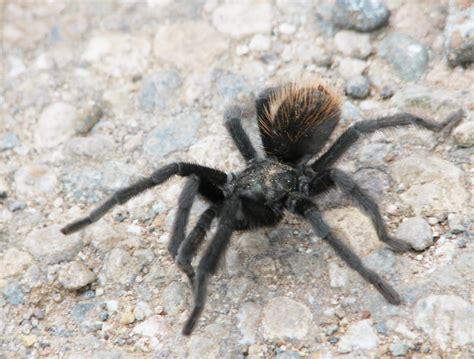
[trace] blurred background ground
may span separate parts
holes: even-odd
[[[167,1],[151,0],[144,2],[112,1],[3,1],[1,5],[0,200],[0,358],[32,357],[73,358],[322,358],[385,357],[468,358],[474,356],[472,204],[474,83],[473,59],[474,9],[470,1],[427,0],[414,2],[398,0],[375,1]],[[170,259],[166,247],[182,180],[177,178],[117,208],[100,221],[77,235],[65,237],[59,233],[60,226],[91,210],[106,195],[174,159],[192,160],[236,172],[244,165],[221,124],[224,107],[234,98],[286,81],[321,81],[335,88],[343,97],[341,129],[358,120],[406,110],[438,121],[455,109],[464,108],[466,117],[449,138],[442,140],[430,132],[412,128],[395,130],[366,137],[337,165],[348,170],[378,201],[390,230],[426,251],[398,255],[379,242],[366,216],[337,193],[319,201],[325,209],[325,217],[370,265],[398,289],[405,303],[393,307],[353,272],[301,221],[288,215],[278,228],[234,235],[224,268],[210,282],[208,304],[193,336],[186,338],[179,334],[192,302],[187,282]],[[192,220],[205,207],[201,201],[194,206]]]

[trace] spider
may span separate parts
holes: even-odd
[[[73,233],[97,221],[117,204],[122,204],[144,191],[161,184],[174,175],[188,177],[180,196],[168,249],[178,266],[188,277],[194,296],[194,305],[182,331],[184,335],[190,335],[205,306],[209,277],[217,272],[219,262],[229,244],[233,232],[275,225],[281,221],[286,210],[302,217],[311,224],[316,235],[326,241],[345,262],[378,290],[389,303],[397,305],[402,301],[397,291],[372,270],[366,267],[361,260],[331,229],[324,220],[317,205],[311,198],[336,187],[352,198],[370,218],[375,228],[379,239],[397,252],[414,250],[410,244],[393,237],[388,233],[376,202],[358,186],[351,176],[333,165],[361,136],[385,128],[414,125],[434,131],[448,131],[464,117],[462,110],[455,111],[440,124],[406,113],[357,122],[351,126],[321,155],[315,159],[338,124],[340,116],[339,99],[327,86],[317,83],[302,87],[292,83],[269,88],[260,93],[250,105],[233,105],[227,108],[224,115],[225,125],[236,146],[248,165],[243,171],[228,174],[216,169],[188,162],[177,162],[166,165],[153,172],[150,176],[116,192],[87,216],[71,223],[60,230],[64,234]],[[242,126],[242,118],[256,117],[263,148],[263,154],[258,153]],[[200,216],[194,228],[186,235],[186,229],[191,207],[198,193],[210,204]],[[213,237],[209,242],[195,270],[192,261],[203,241],[212,223],[217,217],[219,221]]]

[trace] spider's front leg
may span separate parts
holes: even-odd
[[[177,264],[182,271],[186,274],[189,280],[191,287],[195,290],[195,272],[192,266],[191,261],[196,254],[208,231],[214,218],[219,215],[220,205],[215,204],[206,209],[200,216],[195,226],[184,240],[179,247],[176,259]]]
[[[291,193],[287,201],[287,207],[290,211],[303,217],[310,222],[316,234],[328,243],[329,243],[339,257],[347,263],[350,267],[356,271],[368,282],[373,285],[385,298],[390,303],[396,305],[402,303],[399,294],[375,272],[365,266],[360,258],[354,253],[350,247],[345,244],[337,237],[333,234],[330,228],[323,219],[316,205],[311,200],[301,193]]]
[[[97,221],[101,218],[116,205],[125,203],[135,196],[153,187],[160,185],[174,175],[187,176],[195,175],[206,183],[210,184],[219,192],[217,186],[222,186],[227,182],[228,178],[227,174],[221,171],[212,168],[191,163],[181,162],[176,162],[165,166],[153,172],[151,176],[142,179],[127,187],[118,190],[103,203],[95,209],[87,216],[71,223],[62,228],[61,232],[66,235],[76,232]],[[205,195],[208,193],[202,193]]]
[[[362,208],[370,218],[375,228],[379,239],[388,245],[393,249],[399,252],[409,251],[414,249],[409,243],[393,237],[389,235],[377,204],[353,179],[350,175],[340,169],[332,168],[316,175],[312,178],[308,177],[302,177],[300,183],[301,183],[300,190],[307,195],[312,196],[322,193],[336,186],[355,200],[356,204]]]

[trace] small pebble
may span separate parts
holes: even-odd
[[[333,337],[335,336],[328,338],[328,342],[333,345],[335,345],[339,340],[339,338],[337,337]]]
[[[269,49],[271,45],[271,40],[269,36],[264,35],[260,34],[255,34],[250,41],[248,46],[250,50],[255,51],[264,51],[269,50]]]
[[[135,320],[136,319],[134,315],[130,309],[128,309],[128,310],[122,313],[121,312],[120,323],[123,324],[127,325],[133,323]]]
[[[423,218],[419,217],[413,217],[407,219],[400,224],[395,234],[396,237],[409,243],[417,250],[423,250],[427,248],[433,244],[433,235],[432,230],[429,224]]]
[[[17,281],[9,281],[2,289],[1,287],[1,292],[8,303],[9,303],[15,306],[19,306],[24,303],[24,293],[22,288],[19,282]]]
[[[402,342],[398,341],[394,342],[396,343],[391,343],[389,348],[391,352],[395,357],[404,356],[407,354],[409,347],[408,345]]]
[[[449,215],[448,213],[448,223],[450,231],[452,234],[456,234],[461,233],[465,231],[465,227],[462,224],[462,217],[459,215],[454,213],[450,213]]]
[[[34,315],[36,318],[41,320],[45,318],[45,310],[43,309],[35,309],[34,314]]]
[[[11,132],[9,132],[0,137],[0,152],[6,151],[12,149],[20,144],[20,142],[16,134]]]
[[[339,328],[340,327],[336,324],[331,324],[333,325],[328,326],[325,331],[325,333],[328,337],[329,336],[335,333]]]
[[[25,209],[27,206],[27,204],[23,202],[19,201],[12,201],[7,203],[8,209],[12,212],[16,212]]]
[[[470,121],[461,124],[454,129],[452,134],[455,141],[458,146],[465,148],[469,148],[474,146],[474,121]]]
[[[379,46],[379,55],[390,63],[395,71],[402,80],[418,80],[423,74],[427,68],[429,59],[428,50],[421,42],[407,35],[399,33],[392,33],[382,40]]]
[[[466,248],[466,240],[463,238],[461,238],[457,240],[457,246],[460,248]]]
[[[349,79],[346,83],[345,90],[346,94],[350,96],[355,99],[362,99],[366,98],[369,94],[369,83],[366,77],[364,76],[357,76]]]
[[[62,266],[60,270],[58,275],[58,279],[61,284],[64,288],[72,290],[76,290],[81,288],[93,282],[96,278],[95,274],[91,271],[81,262],[73,261]],[[92,298],[96,294],[92,291],[86,291],[91,295]]]
[[[294,25],[286,23],[284,23],[280,25],[279,28],[280,33],[287,35],[291,35],[292,34],[296,31],[296,27]]]
[[[25,347],[29,348],[33,346],[38,340],[38,338],[37,336],[33,334],[28,334],[30,335],[23,335],[21,338],[22,343]]]
[[[388,86],[384,86],[381,90],[380,95],[380,97],[384,100],[391,98],[394,94],[394,92],[393,88]]]
[[[383,335],[387,335],[387,327],[385,323],[383,322],[381,322],[376,325],[376,329],[378,333]]]
[[[107,321],[109,317],[109,315],[106,311],[102,311],[101,313],[100,311],[99,317],[101,321]]]
[[[80,115],[75,125],[75,130],[77,134],[84,135],[86,134],[99,122],[103,115],[103,110],[101,106],[97,105],[93,105],[91,109],[87,113]]]
[[[387,23],[391,13],[382,0],[337,0],[333,10],[332,18],[335,25],[341,27],[341,28],[352,29],[363,32],[369,32],[384,26]]]
[[[389,204],[386,209],[386,212],[393,215],[394,214],[396,214],[398,210],[398,206],[394,204]]]
[[[242,56],[248,53],[249,51],[249,50],[248,46],[244,45],[238,45],[236,48],[236,55],[241,56]]]
[[[87,317],[87,313],[93,309],[95,305],[94,303],[87,303],[82,302],[84,303],[79,303],[73,306],[71,310],[71,315],[74,320],[79,323],[83,322],[86,318]]]

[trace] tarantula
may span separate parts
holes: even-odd
[[[330,147],[327,151],[314,160],[314,156],[320,152],[338,123],[340,117],[339,98],[326,87],[320,84],[306,86],[288,85],[269,88],[260,93],[251,106],[233,105],[226,110],[224,115],[226,127],[241,154],[247,162],[247,166],[242,172],[227,174],[217,169],[186,162],[177,162],[166,165],[128,187],[119,190],[86,217],[69,224],[60,230],[64,234],[73,233],[97,221],[117,204],[122,204],[144,191],[161,184],[174,175],[184,176],[188,179],[179,197],[178,205],[168,249],[178,266],[188,276],[194,295],[194,307],[183,328],[183,335],[190,335],[204,308],[207,295],[207,284],[209,277],[217,271],[219,262],[229,244],[233,232],[278,224],[283,218],[285,209],[302,217],[311,223],[316,235],[325,240],[344,261],[382,294],[388,302],[395,305],[401,302],[399,294],[375,272],[365,266],[359,257],[331,231],[311,197],[337,187],[355,200],[371,219],[380,240],[399,252],[413,250],[411,245],[388,234],[377,204],[366,192],[359,187],[349,174],[332,166],[362,135],[386,128],[410,125],[415,125],[434,131],[451,128],[462,119],[463,113],[460,109],[440,124],[406,113],[357,122],[348,128]],[[258,153],[242,126],[241,120],[250,113],[256,114],[264,155]],[[186,235],[186,228],[192,203],[199,193],[210,205],[200,216],[194,228]],[[219,220],[214,236],[209,242],[195,271],[191,263],[215,217]]]

